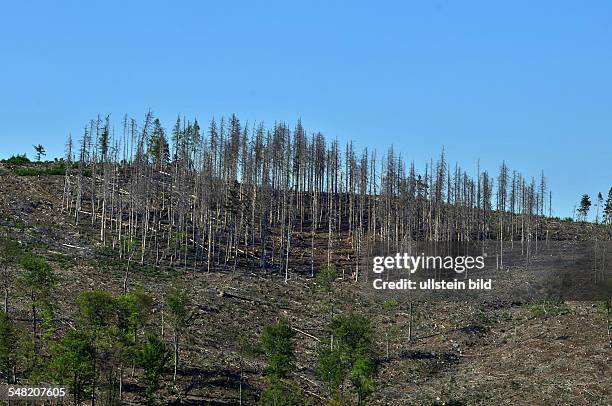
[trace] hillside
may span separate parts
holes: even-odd
[[[144,328],[164,333],[161,338],[170,345],[172,337],[163,295],[172,286],[184,286],[190,298],[190,319],[183,336],[176,385],[172,384],[172,371],[166,371],[157,396],[166,403],[238,405],[241,381],[243,404],[255,404],[266,386],[264,357],[254,350],[265,326],[285,317],[296,330],[297,369],[292,377],[313,404],[324,404],[330,394],[315,373],[318,352],[327,340],[326,327],[330,316],[321,308],[322,296],[316,279],[309,274],[314,267],[316,273],[329,260],[337,266],[338,277],[333,283],[335,313],[354,311],[367,315],[372,322],[380,367],[369,403],[377,405],[436,404],[460,405],[487,404],[612,404],[612,350],[608,345],[606,323],[598,302],[568,301],[561,303],[533,303],[516,301],[511,297],[484,296],[462,300],[418,300],[413,303],[412,318],[407,300],[399,299],[397,309],[385,312],[382,297],[367,287],[363,279],[355,282],[350,231],[339,228],[332,254],[328,254],[328,235],[323,229],[315,233],[294,230],[289,268],[285,269],[272,259],[269,267],[261,269],[254,249],[232,259],[209,270],[186,255],[182,264],[134,257],[128,265],[110,239],[102,243],[99,224],[84,215],[78,225],[63,207],[64,177],[60,175],[18,176],[5,166],[0,171],[0,234],[18,241],[22,248],[48,260],[59,280],[51,293],[57,327],[56,339],[76,325],[76,302],[78,292],[101,288],[118,297],[124,291],[126,267],[130,266],[128,290],[141,288],[153,297],[152,315]],[[577,239],[610,239],[610,227],[542,218],[537,233],[543,246],[547,238],[570,248]],[[12,284],[8,312],[25,326],[30,316],[27,297],[22,287]],[[124,401],[127,405],[143,403],[140,368],[124,376]],[[530,275],[518,262],[504,271],[503,283],[521,285]],[[545,250],[534,252],[531,267],[544,269],[548,264]],[[282,240],[282,230],[273,228],[269,231],[271,242]],[[408,341],[408,322],[413,337]],[[82,206],[85,213],[93,207]],[[314,260],[311,266],[311,246]]]

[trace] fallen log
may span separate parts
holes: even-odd
[[[241,295],[229,292],[225,290],[219,290],[217,294],[218,294],[219,297],[227,297],[234,298],[242,300],[247,301],[269,305],[273,305],[270,302],[259,299]]]
[[[313,339],[319,342],[321,341],[319,338],[313,335],[299,329],[292,326],[291,325],[291,329],[305,336]]]

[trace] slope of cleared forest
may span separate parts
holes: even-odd
[[[407,335],[409,319],[407,302],[400,301],[393,313],[384,311],[381,297],[352,279],[351,243],[345,230],[335,240],[330,260],[337,265],[339,271],[334,290],[336,312],[358,311],[371,318],[375,332],[375,342],[380,361],[375,390],[369,399],[370,404],[391,405],[422,404],[573,404],[577,405],[608,404],[612,403],[612,351],[609,347],[603,315],[596,302],[535,303],[514,303],[503,298],[451,302],[442,300],[422,301],[414,304],[410,341]],[[235,267],[217,264],[208,272],[205,266],[134,261],[130,274],[130,288],[141,287],[153,296],[153,315],[146,328],[161,331],[165,325],[164,340],[171,342],[169,322],[164,320],[163,293],[172,285],[186,286],[191,300],[191,315],[181,350],[182,363],[174,386],[171,371],[166,372],[158,396],[166,401],[181,399],[184,404],[238,405],[241,381],[243,404],[255,404],[265,386],[263,356],[253,351],[265,326],[283,317],[301,332],[296,335],[297,365],[293,378],[313,404],[322,404],[329,394],[315,374],[317,352],[323,343],[328,316],[321,306],[321,299],[315,278],[310,277],[310,248],[314,246],[316,269],[328,260],[328,235],[325,231],[301,234],[296,229],[289,273],[279,266],[262,269],[247,256],[240,257]],[[79,291],[103,289],[120,296],[124,288],[126,260],[117,259],[117,249],[100,241],[99,222],[92,223],[85,214],[77,226],[74,215],[63,209],[64,176],[14,176],[9,168],[2,168],[0,176],[0,225],[2,234],[18,240],[23,247],[47,259],[59,279],[52,292],[58,336],[75,325],[75,299]],[[595,233],[610,236],[602,226],[543,219],[550,238],[571,240]],[[28,321],[27,295],[17,286],[12,286],[9,307],[16,320]],[[140,373],[138,369],[124,381],[125,403],[141,404],[143,388],[138,379]],[[522,284],[522,270],[518,268],[507,271],[508,283]],[[279,239],[279,229],[270,229],[271,239]],[[390,325],[396,333],[390,339],[387,334]],[[533,262],[536,268],[540,260],[536,251]]]

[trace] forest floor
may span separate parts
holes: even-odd
[[[341,239],[335,248],[332,260],[341,272],[334,291],[335,312],[358,311],[370,317],[376,330],[376,343],[381,361],[376,388],[369,402],[376,405],[612,405],[612,351],[609,347],[604,317],[595,301],[569,301],[548,306],[489,295],[461,300],[415,300],[413,304],[412,339],[408,340],[409,309],[407,299],[400,299],[398,310],[391,314],[383,310],[384,298],[364,283],[354,283],[346,261],[349,250]],[[158,267],[144,264],[134,266],[129,286],[140,286],[154,295],[156,315],[161,315],[162,293],[172,284],[188,287],[193,305],[193,318],[181,354],[184,361],[178,375],[178,393],[172,392],[170,374],[162,391],[167,403],[180,396],[184,404],[238,405],[240,373],[239,336],[244,336],[249,344],[244,352],[243,404],[254,404],[265,384],[263,358],[247,348],[254,348],[265,326],[284,316],[302,332],[296,335],[297,369],[294,379],[315,404],[323,403],[329,394],[315,376],[317,350],[326,343],[325,328],[330,316],[320,305],[321,297],[314,278],[310,278],[308,240],[301,241],[298,234],[287,284],[278,269],[261,270],[246,260],[240,260],[236,270],[216,268],[211,272],[190,267]],[[76,295],[81,291],[96,288],[121,294],[125,265],[109,247],[100,245],[97,230],[84,218],[79,226],[61,211],[62,176],[18,177],[0,169],[0,230],[49,260],[60,279],[54,293],[61,328],[68,328],[74,321]],[[595,231],[595,225],[550,221],[550,238],[576,240]],[[505,270],[503,284],[522,285],[530,275],[518,266]],[[133,380],[127,382],[128,401],[138,405],[142,388]],[[326,258],[326,236],[317,236],[318,262]],[[27,313],[25,298],[16,297],[10,302],[15,312]],[[391,335],[387,358],[385,332],[390,325],[399,332]],[[547,261],[535,254],[533,267],[545,267]],[[151,322],[159,326],[159,319]]]

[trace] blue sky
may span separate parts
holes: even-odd
[[[178,114],[205,120],[234,112],[244,121],[295,121],[300,117],[307,129],[383,151],[389,143],[421,167],[444,146],[452,163],[457,161],[473,172],[479,157],[483,168],[496,172],[502,160],[531,177],[544,170],[553,192],[553,214],[567,216],[582,193],[605,195],[612,184],[612,3],[606,1],[420,2],[292,2],[288,1],[244,2],[42,2],[4,2],[0,11],[0,158],[25,151],[32,157],[32,143],[43,143],[51,156],[61,156],[66,134],[80,135],[84,124],[98,113],[111,114],[118,124],[124,112],[141,119],[149,108],[170,128]]]

